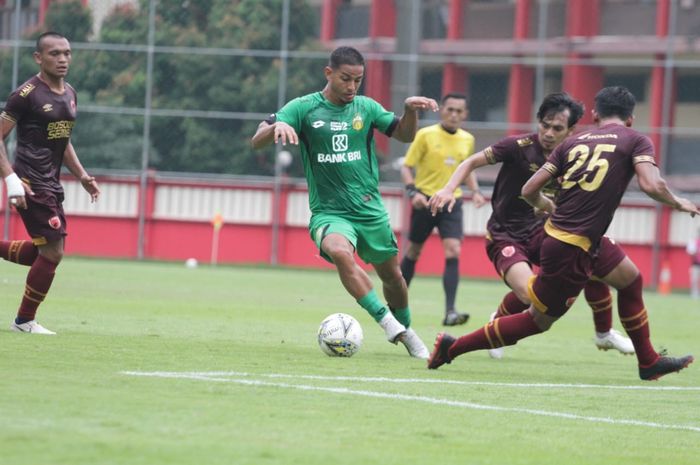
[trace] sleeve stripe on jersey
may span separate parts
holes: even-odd
[[[0,118],[6,119],[7,120],[13,123],[15,123],[17,122],[15,118],[14,118],[10,115],[4,111],[1,113],[0,114]]]
[[[553,164],[549,162],[546,162],[541,168],[545,170],[551,174],[552,176],[556,176],[558,171],[557,167]]]
[[[651,163],[655,165],[656,165],[655,158],[651,155],[645,154],[643,155],[638,155],[633,158],[633,162],[634,164],[643,163]]]
[[[493,150],[491,146],[490,146],[483,150],[483,151],[488,163],[491,164],[496,164],[497,162],[493,153]]]
[[[386,136],[391,137],[395,129],[399,122],[399,118],[395,115],[394,118],[391,124],[389,125],[384,133]]]

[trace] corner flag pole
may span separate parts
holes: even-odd
[[[221,214],[217,213],[214,216],[211,222],[213,229],[212,242],[211,251],[211,257],[210,261],[211,265],[216,265],[217,263],[219,244],[219,239],[220,231],[223,225],[223,218]]]

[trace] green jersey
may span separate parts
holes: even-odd
[[[387,135],[391,135],[398,122],[396,115],[384,109],[379,103],[368,97],[356,96],[351,103],[340,106],[329,102],[320,91],[291,100],[276,115],[277,120],[289,124],[299,134],[303,166],[309,190],[309,204],[312,214],[324,213],[342,216],[349,219],[364,220],[387,216],[378,188],[379,173],[373,138],[375,128]]]

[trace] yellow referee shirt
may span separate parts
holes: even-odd
[[[418,130],[414,140],[410,146],[404,161],[404,165],[415,170],[415,187],[426,195],[431,196],[445,186],[460,163],[474,153],[475,137],[464,129],[458,129],[456,133],[452,134],[447,131],[439,123]],[[460,188],[454,190],[457,198],[462,197],[462,192]]]

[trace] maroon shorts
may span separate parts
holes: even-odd
[[[597,254],[595,255],[594,260],[593,275],[599,278],[602,278],[608,275],[626,256],[626,255],[622,248],[611,239],[606,236],[603,236],[600,243]]]
[[[562,242],[550,236],[544,236],[540,258],[540,272],[530,281],[529,291],[534,307],[539,311],[553,317],[559,317],[565,314],[574,302],[592,274],[594,259],[590,254],[579,247]]]
[[[535,265],[539,265],[541,244],[543,239],[546,235],[543,228],[540,228],[531,235],[527,241],[517,242],[513,240],[486,238],[486,251],[490,260],[501,277],[504,278],[505,274],[512,265],[519,262],[527,262],[530,266]]]
[[[51,242],[55,242],[60,240],[67,235],[65,217],[62,205],[63,198],[63,194],[59,194],[49,191],[35,191],[35,195],[31,196],[29,195],[25,196],[27,204],[27,209],[17,209],[22,219],[26,229],[31,238],[33,243],[38,246]]]

